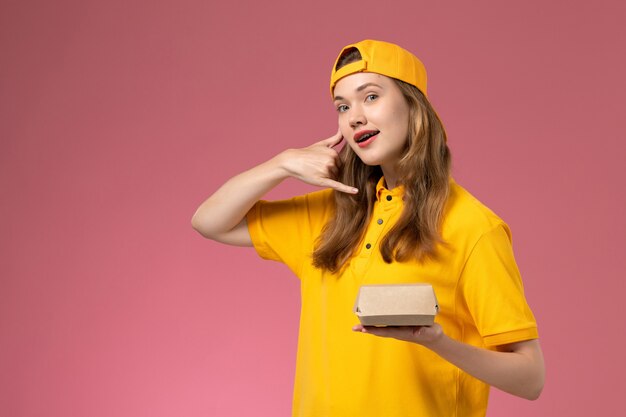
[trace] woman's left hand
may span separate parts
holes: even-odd
[[[427,346],[437,342],[443,335],[442,327],[439,324],[435,323],[431,326],[402,326],[382,327],[355,325],[352,329],[353,331],[375,335],[375,336],[393,338],[404,341],[411,342]]]
[[[498,346],[496,351],[470,345],[453,339],[445,334],[439,324],[435,323],[431,326],[381,327],[376,327],[357,325],[353,327],[353,331],[420,344],[430,349],[443,358],[467,373],[481,380],[506,392],[528,399],[533,400],[538,398],[543,388],[545,376],[545,370],[542,352],[537,338]]]

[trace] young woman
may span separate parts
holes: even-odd
[[[543,387],[544,368],[535,319],[525,300],[521,279],[513,255],[508,225],[450,178],[450,157],[444,128],[426,97],[426,72],[421,62],[409,52],[391,43],[367,40],[343,48],[331,74],[331,94],[339,117],[338,133],[303,149],[287,149],[268,161],[230,179],[199,207],[191,223],[203,236],[232,245],[253,246],[263,258],[283,262],[301,279],[302,305],[293,410],[293,416],[329,417],[370,416],[485,416],[490,385],[520,397],[537,399]],[[372,328],[360,326],[352,310],[360,284],[421,282],[433,284],[440,308],[434,326]],[[290,176],[325,189],[283,201],[259,201],[265,193]],[[333,148],[343,140],[347,143],[339,153]]]

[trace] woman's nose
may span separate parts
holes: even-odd
[[[360,108],[358,107],[354,107],[351,109],[349,121],[351,127],[355,127],[359,125],[363,125],[366,124],[366,119],[364,114]]]

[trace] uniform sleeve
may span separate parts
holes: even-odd
[[[482,235],[475,245],[467,260],[461,276],[460,284],[462,293],[479,332],[486,346],[493,346],[538,338],[536,321],[524,295],[523,285],[517,265],[515,261],[512,248],[510,230],[505,224],[500,224],[492,230]]]
[[[310,262],[315,240],[321,231],[332,205],[332,195],[331,190],[324,190],[285,200],[275,201],[258,201],[247,214],[248,229],[255,249],[262,258],[284,263],[298,276],[304,262]]]

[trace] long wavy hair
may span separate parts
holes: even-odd
[[[392,79],[398,86],[409,106],[409,125],[406,149],[397,166],[398,183],[404,186],[404,208],[397,222],[381,241],[380,248],[383,260],[387,263],[412,260],[422,261],[428,258],[436,258],[437,245],[444,243],[440,235],[440,227],[449,191],[449,182],[451,166],[451,157],[443,124],[427,99],[419,89],[400,80]],[[371,217],[376,199],[376,185],[383,174],[381,167],[365,165],[349,146],[345,145],[340,152],[341,166],[337,177],[339,182],[359,188],[359,193],[355,195],[334,191],[335,215],[326,224],[317,240],[313,254],[313,266],[337,273],[356,252],[362,241]],[[338,62],[337,69],[361,59],[359,51],[355,48],[345,52]]]

